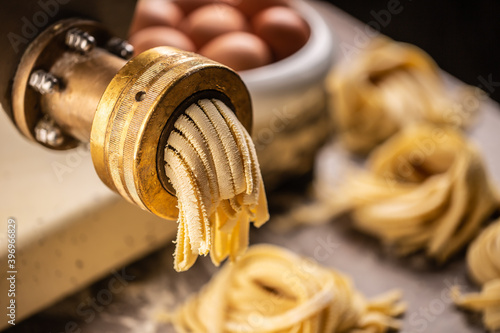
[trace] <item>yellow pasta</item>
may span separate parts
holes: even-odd
[[[193,265],[199,255],[206,255],[210,252],[212,261],[216,265],[228,257],[234,260],[245,252],[248,245],[248,234],[250,220],[258,227],[266,222],[269,218],[265,193],[256,153],[250,136],[231,110],[222,101],[205,99],[193,104],[174,123],[175,130],[170,134],[165,150],[166,174],[176,192],[178,199],[179,214],[174,266],[177,271],[185,271]]]
[[[336,271],[320,266],[314,261],[296,255],[284,249],[269,245],[255,245],[235,263],[227,264],[210,282],[203,290],[178,308],[170,319],[179,333],[217,333],[256,332],[332,333],[336,332],[367,333],[385,332],[390,329],[399,329],[400,323],[395,318],[405,311],[405,305],[399,301],[401,296],[399,292],[395,291],[368,301],[355,289],[348,278]]]
[[[428,256],[442,262],[465,246],[477,233],[483,223],[498,206],[496,190],[492,187],[478,150],[459,132],[449,127],[437,127],[429,125],[420,125],[407,128],[399,133],[375,150],[369,158],[367,170],[354,170],[342,185],[326,194],[318,191],[321,203],[317,206],[295,213],[304,221],[307,212],[320,209],[327,216],[333,216],[345,212],[350,212],[355,226],[363,231],[375,235],[385,243],[393,247],[396,253],[403,255],[424,249]]]
[[[467,253],[467,260],[469,272],[474,281],[482,286],[482,291],[479,293],[473,293],[462,295],[459,290],[454,290],[455,302],[459,307],[483,313],[483,321],[486,328],[490,330],[500,330],[500,220],[498,220],[487,228],[486,228],[474,242],[470,246]]]
[[[454,102],[446,91],[440,76],[438,67],[424,51],[409,44],[395,42],[386,37],[375,39],[358,57],[344,61],[329,75],[327,86],[331,96],[331,102],[341,140],[349,150],[358,153],[366,153],[398,131],[408,125],[423,121],[439,124],[450,124],[462,127],[467,124],[478,107],[478,100],[473,96],[471,87],[463,90],[460,102]]]

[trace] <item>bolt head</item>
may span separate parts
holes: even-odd
[[[119,52],[119,56],[123,58],[123,59],[127,59],[131,58],[134,52],[134,47],[130,44],[128,42],[124,41],[124,42],[122,45],[122,47]]]
[[[85,53],[89,52],[93,49],[95,44],[95,40],[94,37],[90,36],[87,38],[83,39],[79,45],[79,50]]]
[[[37,141],[51,147],[60,147],[64,142],[64,136],[61,129],[49,118],[45,117],[39,121],[35,127],[35,137]]]
[[[77,28],[74,28],[69,30],[66,34],[65,42],[68,47],[79,52],[86,53],[90,52],[96,45],[96,41],[94,37],[88,33]]]
[[[107,46],[108,51],[122,58],[127,60],[131,58],[134,52],[134,47],[127,41],[117,37],[113,37],[108,41]]]
[[[51,74],[42,70],[37,70],[32,73],[29,80],[29,85],[37,91],[42,94],[52,93],[57,89],[58,83],[58,79]]]

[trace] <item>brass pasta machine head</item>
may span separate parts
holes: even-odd
[[[107,186],[131,202],[163,218],[174,220],[177,216],[177,200],[165,174],[164,148],[175,121],[190,105],[203,98],[216,98],[229,106],[249,133],[252,125],[252,111],[249,93],[239,76],[229,68],[196,54],[168,47],[160,47],[149,50],[130,59],[133,50],[128,43],[114,36],[102,25],[94,21],[78,19],[65,19],[52,25],[39,34],[28,46],[21,58],[13,79],[10,110],[15,125],[24,136],[50,149],[63,150],[74,148],[81,143],[90,142],[92,159],[98,175]]]

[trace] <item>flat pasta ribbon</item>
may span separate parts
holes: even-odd
[[[331,104],[342,143],[351,151],[364,154],[406,126],[418,122],[429,122],[437,124],[450,124],[461,127],[468,124],[479,105],[477,98],[473,96],[476,91],[469,87],[463,89],[458,101],[454,101],[446,91],[437,66],[431,58],[422,50],[412,45],[393,41],[388,38],[379,37],[373,40],[370,45],[355,58],[347,60],[335,68],[327,79],[327,88],[331,96]]]
[[[254,145],[248,133],[232,111],[222,101],[204,99],[190,106],[175,122],[174,129],[170,135],[165,150],[166,174],[176,192],[179,211],[174,267],[178,271],[185,271],[193,265],[199,255],[205,255],[209,253],[214,264],[219,265],[227,256],[234,260],[244,253],[248,245],[249,222],[259,227],[269,219],[266,196]]]
[[[497,221],[486,228],[469,247],[467,254],[467,261],[469,273],[475,282],[482,286],[482,291],[478,293],[461,294],[459,290],[455,289],[453,294],[456,304],[460,307],[474,311],[482,312],[483,316],[483,322],[486,328],[493,331],[500,329],[500,220]]]
[[[370,300],[354,289],[350,280],[339,272],[320,266],[315,262],[278,247],[269,245],[252,246],[236,263],[227,264],[209,283],[203,290],[178,308],[170,318],[178,333],[219,333],[256,332],[332,333],[336,332],[369,333],[385,332],[390,329],[400,329],[400,323],[395,317],[401,315],[407,307],[399,301],[401,296],[400,292],[394,291]]]

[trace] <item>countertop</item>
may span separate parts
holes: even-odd
[[[251,230],[251,243],[270,243],[284,246],[300,254],[314,258],[323,265],[337,269],[350,275],[354,281],[356,288],[368,296],[373,296],[394,288],[401,288],[409,308],[403,320],[404,324],[402,332],[483,332],[479,315],[468,315],[456,309],[447,296],[450,287],[457,284],[470,291],[478,289],[467,280],[464,253],[460,254],[444,267],[435,267],[418,256],[402,259],[394,258],[374,239],[356,232],[349,225],[349,221],[341,219],[322,225],[301,227],[283,233],[275,230],[272,219],[263,228]],[[91,332],[95,333],[116,332],[174,332],[172,327],[158,320],[159,314],[173,309],[192,293],[199,290],[217,270],[211,263],[209,258],[200,258],[194,267],[184,273],[177,273],[172,269],[174,244],[168,244],[154,253],[110,274],[104,279],[17,325],[18,330],[24,332]],[[496,183],[500,183],[500,161],[497,144],[500,138],[500,107],[487,98],[482,104],[481,112],[469,134],[482,150],[489,171]],[[325,3],[316,3],[317,7],[323,14],[334,31],[340,47],[339,57],[347,56],[343,50],[361,46],[363,25],[337,8]],[[271,195],[272,216],[276,216],[304,198],[308,184],[307,179],[291,184]],[[316,170],[327,170],[332,162],[332,142],[318,153]],[[458,87],[461,83],[445,74],[449,88]],[[122,288],[115,288],[110,292],[110,282],[120,281]]]

